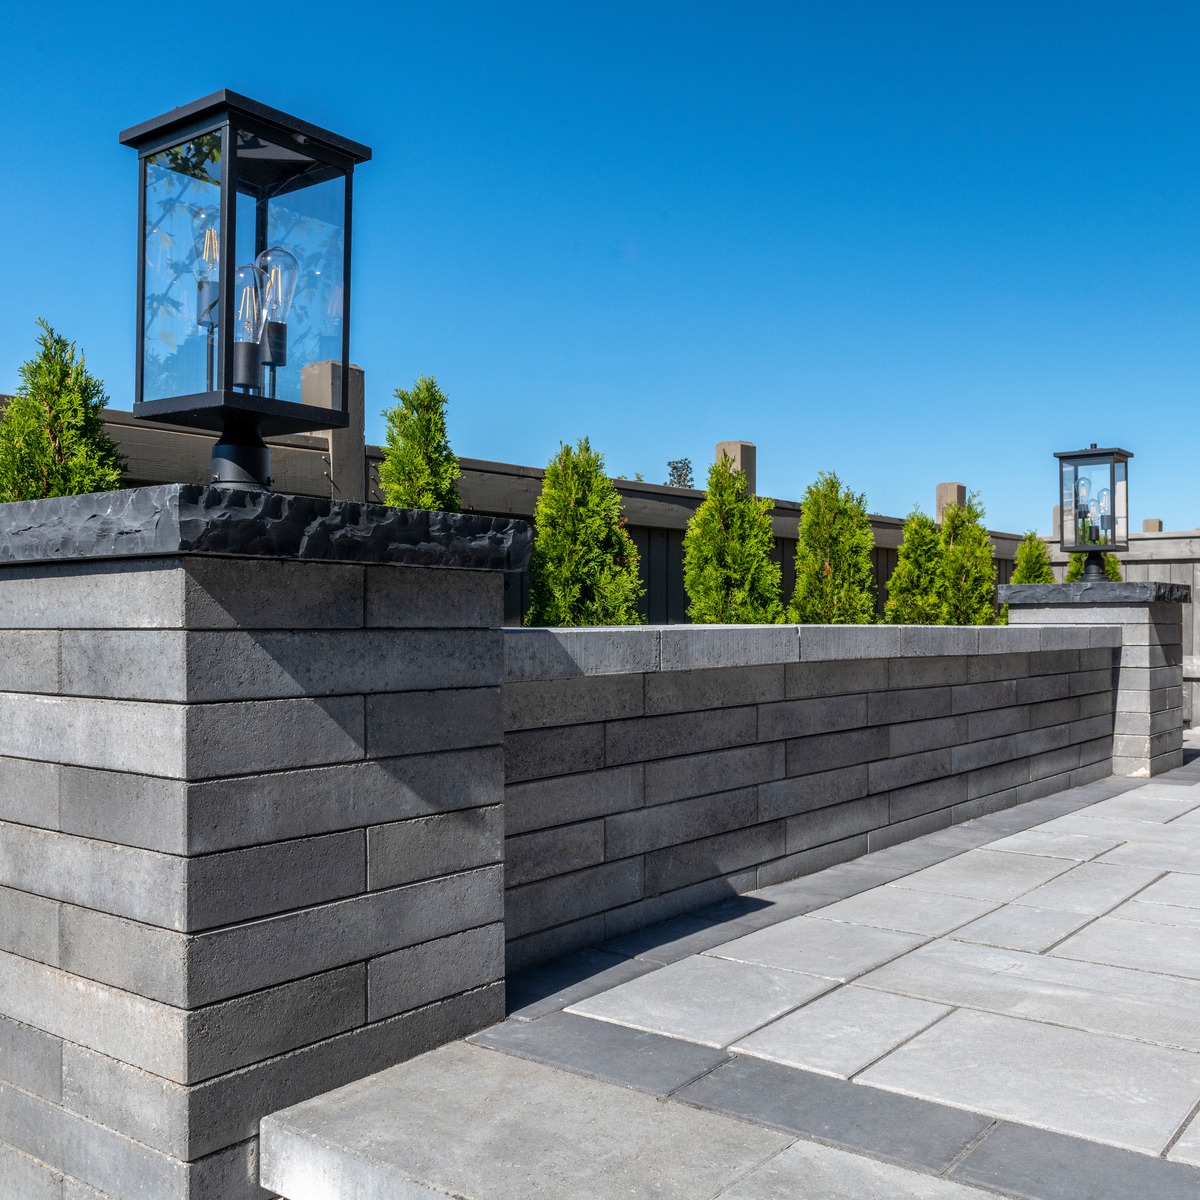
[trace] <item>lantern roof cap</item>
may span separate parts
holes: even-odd
[[[118,137],[122,144],[138,148],[148,143],[161,143],[164,137],[177,129],[182,131],[199,123],[228,113],[233,116],[244,115],[347,157],[358,163],[368,161],[373,154],[369,147],[283,112],[228,89],[222,89],[205,97],[173,109],[162,115],[124,130]]]
[[[1086,458],[1111,457],[1118,461],[1126,461],[1134,457],[1132,452],[1119,448],[1099,448],[1094,444],[1090,447],[1073,451],[1055,452],[1054,457],[1061,459],[1079,459]]]

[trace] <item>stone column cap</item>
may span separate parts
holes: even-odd
[[[1129,582],[1102,581],[1092,582],[1077,581],[1070,583],[1040,584],[1007,584],[998,586],[999,603],[1020,606],[1057,606],[1074,604],[1091,605],[1107,604],[1124,606],[1159,603],[1185,603],[1191,600],[1191,589],[1188,585],[1149,581]]]
[[[378,504],[184,484],[169,484],[91,494],[0,504],[0,563],[29,563],[66,560],[203,555],[456,567],[513,571],[527,568],[532,540],[530,525],[517,519],[394,508]]]

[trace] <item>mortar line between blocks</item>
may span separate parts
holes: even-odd
[[[924,1026],[866,1064],[847,1077],[847,1081],[853,1083],[857,1082],[857,1077],[897,1051],[924,1034],[949,1017],[960,1010],[960,1006],[950,1006],[946,1012],[941,1014]]]
[[[1159,1156],[1165,1160],[1170,1152],[1188,1129],[1191,1124],[1200,1114],[1200,1101],[1199,1099],[1175,1132],[1168,1140]]]
[[[1161,881],[1170,871],[1163,871],[1143,886],[1090,919],[1076,929],[1056,941],[1038,953],[1041,956],[1046,956],[1065,942],[1136,897],[1155,884]],[[1152,974],[1164,974],[1170,976],[1165,972],[1146,972]],[[1114,966],[1116,964],[1096,964]],[[1122,846],[1129,844],[1122,842]],[[1177,975],[1169,977],[1179,978]]]

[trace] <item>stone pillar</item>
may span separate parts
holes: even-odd
[[[1010,624],[1052,624],[1114,626],[1120,628],[1121,644],[1119,663],[1114,681],[1113,774],[1148,778],[1182,764],[1182,606],[1190,600],[1190,588],[1184,584],[1103,582],[1043,585],[1005,585],[999,588],[1000,602],[1008,604]]]
[[[1143,519],[1142,533],[1158,533],[1163,532],[1163,522],[1161,519],[1149,518]]]
[[[935,499],[935,522],[942,525],[945,509],[952,504],[964,505],[966,501],[966,486],[960,483],[946,482],[937,484]]]
[[[732,460],[734,467],[745,472],[750,493],[756,495],[756,444],[743,441],[727,441],[716,444],[715,455],[718,462],[724,453]]]
[[[0,1187],[5,1196],[68,1195],[165,1200],[247,1200],[257,1196],[257,1127],[262,1115],[351,1081],[501,1019],[504,1006],[501,572],[527,555],[528,530],[522,523],[174,486],[0,507],[0,554],[27,561],[0,565]],[[491,567],[483,570],[375,564],[370,559]]]

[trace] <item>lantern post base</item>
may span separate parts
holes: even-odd
[[[1081,579],[1088,582],[1102,581],[1107,579],[1104,560],[1104,553],[1099,550],[1089,550],[1086,558]]]
[[[221,437],[213,447],[211,484],[215,487],[226,487],[252,491],[270,491],[270,454],[256,422],[227,416]]]

